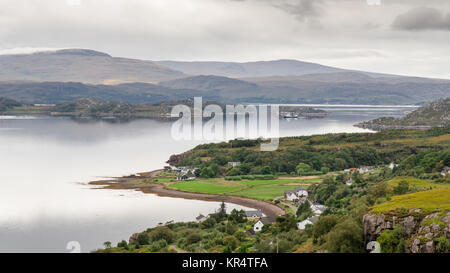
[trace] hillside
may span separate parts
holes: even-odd
[[[212,62],[174,62],[170,61],[156,62],[113,57],[105,53],[84,49],[67,49],[64,50],[17,55],[0,55],[0,96],[31,103],[56,103],[69,102],[81,98],[90,97],[105,101],[122,101],[132,103],[154,103],[159,101],[191,98],[196,95],[223,103],[308,103],[317,104],[321,103],[336,104],[420,104],[427,103],[446,96],[450,93],[450,80],[445,80],[398,76],[347,70],[310,63],[292,60],[240,63]]]
[[[414,128],[420,128],[441,127],[450,126],[450,97],[445,99],[441,99],[437,101],[419,108],[403,117],[395,119],[391,117],[384,117],[357,124],[358,127],[367,128],[377,130],[395,129]]]
[[[98,84],[114,84],[126,82],[145,82],[154,83],[163,80],[173,79],[182,76],[181,72],[175,71],[150,61],[113,57],[105,53],[84,49],[68,49],[64,50],[17,55],[0,55],[0,81],[24,80],[29,81],[39,81],[78,82]]]
[[[335,68],[318,64],[293,60],[276,60],[274,61],[269,61],[247,62],[242,63],[234,62],[188,62],[166,61],[159,61],[158,63],[175,70],[181,71],[186,74],[193,75],[213,75],[237,78],[248,77],[282,76],[300,75],[320,73],[330,73],[344,71],[344,69]]]
[[[135,104],[157,103],[163,101],[175,101],[196,96],[202,96],[206,99],[211,100],[215,98],[214,94],[205,94],[201,91],[182,89],[174,89],[157,85],[144,83],[131,83],[115,85],[95,85],[71,82],[0,82],[0,96],[30,104],[43,103],[57,104],[71,102],[78,99],[87,98],[92,98],[104,101],[120,101]]]
[[[0,112],[9,110],[15,107],[17,107],[22,105],[21,103],[14,100],[9,99],[0,97]]]

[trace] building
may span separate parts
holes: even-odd
[[[196,179],[196,176],[194,174],[190,173],[184,174],[180,173],[176,178],[177,181],[191,181]]]
[[[353,178],[351,178],[346,181],[346,185],[350,186],[354,184],[354,182]]]
[[[295,188],[295,192],[299,200],[300,199],[303,197],[308,197],[309,195],[307,190],[302,187],[300,187],[296,189]]]
[[[236,167],[241,165],[241,162],[228,162],[228,165],[231,165],[232,167]]]
[[[256,232],[262,231],[262,228],[266,225],[272,223],[266,218],[262,218],[254,224],[253,229]]]
[[[392,163],[394,162],[391,162],[388,167],[389,167],[389,169],[393,170],[394,168],[398,166],[399,165]]]
[[[318,204],[316,203],[317,204],[313,204],[312,203],[311,208],[314,214],[315,215],[317,216],[323,214],[323,213],[327,208],[327,206]]]
[[[256,220],[261,218],[265,216],[264,215],[261,211],[257,210],[253,211],[245,211],[245,212],[247,219],[252,220]]]
[[[284,198],[289,201],[296,202],[298,202],[299,198],[297,195],[296,191],[290,190],[286,190],[284,193]]]
[[[450,175],[450,167],[446,167],[441,171],[441,175],[443,176]]]
[[[297,227],[299,230],[303,230],[305,229],[307,225],[312,225],[316,222],[317,222],[319,218],[318,216],[315,216],[311,217],[303,221],[297,223]]]
[[[361,167],[357,170],[361,173],[365,173],[375,171],[375,168],[372,166],[365,166]]]

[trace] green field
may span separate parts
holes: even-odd
[[[372,209],[373,212],[380,213],[389,211],[393,211],[403,209],[422,209],[427,212],[441,211],[445,211],[450,210],[450,188],[445,189],[437,189],[396,196],[392,197],[392,200],[375,206]]]
[[[450,184],[438,183],[436,183],[428,181],[410,177],[397,177],[387,182],[389,186],[394,187],[398,185],[401,181],[406,181],[409,183],[410,187],[416,188],[418,190],[439,189],[444,188],[450,188]]]
[[[262,180],[227,181],[221,178],[215,178],[213,179],[198,179],[194,181],[181,182],[177,182],[169,185],[169,187],[179,190],[193,192],[215,194],[226,194],[246,197],[263,200],[268,200],[273,199],[278,196],[282,196],[285,190],[292,190],[302,186],[306,188],[309,184],[318,183],[323,180],[319,178],[315,179],[284,179]]]

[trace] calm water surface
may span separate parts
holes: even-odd
[[[132,233],[172,220],[179,221],[193,220],[199,213],[208,214],[218,208],[219,203],[161,197],[133,191],[97,190],[85,183],[106,177],[119,176],[162,168],[171,154],[181,153],[203,142],[195,141],[174,141],[170,135],[171,123],[152,120],[140,120],[124,123],[113,123],[101,121],[89,121],[83,122],[59,118],[11,117],[2,116],[0,120],[0,252],[66,252],[66,244],[70,241],[79,241],[83,251],[89,251],[101,247],[104,241],[110,241],[114,244],[123,239],[127,240]],[[411,108],[387,107],[339,107],[321,106],[332,113],[328,118],[314,119],[281,120],[280,127],[282,136],[306,135],[345,132],[367,132],[368,130],[353,127],[354,123],[382,116],[399,116]],[[229,204],[228,209],[241,207]]]

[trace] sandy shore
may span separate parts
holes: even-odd
[[[97,181],[88,183],[91,185],[104,186],[99,189],[129,189],[138,190],[144,193],[155,194],[160,196],[178,198],[199,200],[213,202],[223,202],[235,204],[260,210],[268,217],[273,219],[280,215],[284,215],[286,211],[275,205],[259,200],[235,196],[185,192],[166,188],[162,184],[156,183],[149,184],[141,181],[146,178],[153,178],[159,175],[164,170],[157,170],[150,172],[141,174],[141,176],[133,176],[117,178],[113,180]]]

